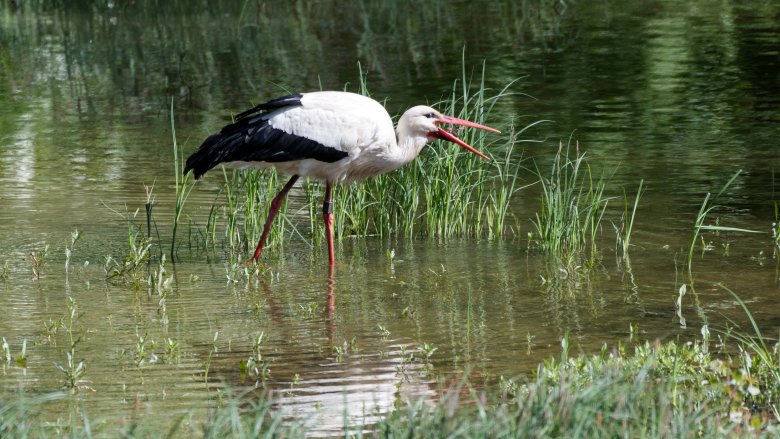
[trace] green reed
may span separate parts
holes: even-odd
[[[204,234],[214,243],[220,221],[218,213],[222,211],[223,235],[223,245],[230,253],[232,258],[236,253],[252,250],[262,234],[268,214],[270,203],[286,182],[288,176],[280,176],[273,168],[263,170],[257,169],[235,170],[229,171],[223,168],[224,182],[220,192],[222,199],[220,204],[220,195],[211,207]],[[306,241],[305,237],[299,232],[297,223],[290,218],[298,214],[288,214],[288,203],[291,198],[295,198],[300,189],[297,185],[292,195],[285,198],[267,239],[265,248],[281,246],[286,236],[296,236]],[[307,186],[305,182],[302,188],[305,194]]]
[[[180,219],[186,200],[195,184],[190,184],[191,173],[183,174],[183,165],[184,159],[178,150],[175,128],[173,101],[171,99],[170,116],[174,162],[175,188],[175,200],[171,239],[170,256],[172,261],[175,261],[177,231]],[[151,209],[152,204],[147,200],[146,208],[148,233],[151,233]]]
[[[605,181],[603,176],[596,180],[585,160],[585,153],[580,153],[578,145],[571,158],[569,145],[564,149],[562,142],[553,162],[549,177],[546,177],[537,169],[542,189],[541,208],[534,221],[536,234],[534,239],[539,248],[548,253],[569,261],[578,256],[585,256],[588,248],[593,256],[597,251],[596,239],[602,218],[609,199],[604,196]]]
[[[616,236],[616,251],[621,253],[624,261],[628,260],[629,256],[629,251],[634,222],[640,199],[645,189],[644,186],[644,179],[640,180],[640,181],[631,211],[629,212],[629,206],[628,196],[624,189],[623,195],[624,205],[624,210],[620,227],[615,226]]]
[[[780,395],[780,345],[775,338],[775,344],[770,346],[770,340],[763,335],[755,319],[745,303],[734,291],[723,285],[718,285],[725,291],[729,292],[745,313],[752,329],[752,333],[732,331],[718,331],[741,344],[743,355],[747,361],[749,357],[743,352],[752,351],[755,358],[750,364],[754,369],[747,372],[753,372],[757,370],[757,375],[769,378],[767,381],[773,385],[769,388],[774,394],[774,398],[767,398],[766,391],[762,398],[761,404],[765,405],[776,404],[777,399]],[[752,395],[756,400],[757,395]]]
[[[224,181],[223,188],[225,207],[225,233],[224,237],[231,251],[245,251],[258,240],[264,226],[271,200],[281,188],[277,174],[273,168],[265,171],[252,169],[227,171],[223,169]],[[286,203],[282,204],[279,215],[273,225],[266,247],[273,246],[282,239],[285,223]]]

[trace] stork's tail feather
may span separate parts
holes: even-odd
[[[256,133],[260,135],[257,139],[265,139],[264,131],[268,128],[267,118],[262,116],[253,118],[248,117],[260,113],[267,113],[286,107],[300,106],[303,94],[295,94],[274,99],[256,106],[237,115],[234,123],[226,125],[221,131],[208,137],[196,152],[187,159],[184,170],[184,175],[192,169],[195,179],[199,179],[202,175],[220,163],[233,160],[264,160],[277,151],[257,152],[248,147],[252,140],[252,135]],[[261,146],[263,142],[258,142],[257,146]],[[262,145],[267,147],[271,145]]]
[[[186,161],[183,173],[186,174],[192,169],[196,181],[198,179],[209,170],[216,166],[220,162],[219,153],[224,140],[222,133],[215,133],[207,138],[196,152],[189,156]]]
[[[226,126],[219,132],[208,137],[196,152],[187,159],[184,170],[185,174],[192,170],[196,179],[220,163],[243,162],[264,162],[269,165],[277,163],[311,159],[326,163],[333,163],[349,156],[348,152],[336,146],[331,146],[318,142],[316,133],[312,133],[315,140],[303,134],[292,133],[274,127],[272,123],[273,118],[286,108],[301,106],[301,95],[290,95],[261,104],[238,115],[235,122]]]

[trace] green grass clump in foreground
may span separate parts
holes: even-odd
[[[723,361],[712,358],[697,345],[670,343],[663,345],[641,345],[631,355],[621,351],[547,361],[539,367],[536,379],[526,384],[502,381],[506,396],[489,396],[465,386],[454,389],[432,407],[421,402],[397,411],[375,427],[381,437],[545,437],[588,438],[619,437],[642,438],[671,437],[742,437],[773,436],[779,433],[774,403],[768,404],[778,393],[778,384],[761,371],[762,365],[749,365],[744,361]]]

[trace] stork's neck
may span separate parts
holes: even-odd
[[[346,177],[346,181],[359,181],[365,178],[392,171],[399,168],[415,159],[422,149],[427,141],[425,137],[410,135],[400,128],[396,130],[396,138],[387,138],[381,146],[377,148],[370,148],[362,153],[357,159],[351,162],[351,166]]]
[[[411,133],[406,124],[400,124],[400,122],[396,130],[397,138],[396,159],[400,162],[399,166],[408,163],[416,158],[420,153],[428,140],[426,136],[422,136]]]

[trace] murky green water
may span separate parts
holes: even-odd
[[[745,298],[763,329],[771,335],[780,328],[780,295],[772,225],[775,220],[774,170],[780,163],[780,7],[775,2],[671,1],[538,6],[536,2],[424,2],[407,7],[368,2],[347,10],[326,2],[248,3],[219,1],[120,6],[111,2],[68,2],[68,6],[0,7],[0,264],[8,260],[8,277],[0,282],[0,332],[16,355],[27,340],[27,368],[5,365],[0,382],[6,391],[46,392],[62,388],[69,340],[66,331],[45,328],[68,314],[68,296],[75,298],[78,317],[70,327],[83,338],[75,352],[87,367],[79,391],[93,418],[118,419],[209,405],[220,387],[252,386],[262,373],[246,377],[238,365],[259,354],[252,343],[262,334],[259,363],[271,370],[264,381],[289,411],[327,432],[341,428],[344,405],[358,418],[387,411],[398,397],[435,394],[437,373],[470,370],[475,377],[529,373],[541,359],[560,352],[560,339],[568,333],[577,349],[589,351],[629,340],[631,324],[640,340],[698,337],[703,324],[716,328],[746,320],[721,282]],[[127,253],[127,213],[145,209],[145,186],[154,186],[156,222],[166,228],[173,215],[173,172],[169,110],[173,101],[179,147],[190,153],[235,110],[289,91],[341,88],[359,81],[358,60],[374,97],[388,99],[390,113],[445,96],[461,73],[462,55],[468,69],[480,70],[484,60],[488,86],[496,90],[521,77],[488,120],[498,128],[550,120],[529,130],[521,153],[546,170],[561,140],[578,139],[594,170],[608,174],[607,195],[615,196],[602,224],[601,260],[594,268],[563,273],[543,255],[527,252],[526,235],[539,205],[538,187],[521,190],[512,204],[519,236],[504,242],[344,239],[337,244],[338,265],[330,285],[325,252],[293,238],[269,260],[270,275],[227,283],[224,255],[180,252],[181,261],[167,267],[172,284],[163,305],[156,290],[104,282],[103,258]],[[683,265],[698,210],[707,192],[716,192],[739,169],[744,170],[709,217],[723,225],[760,230],[763,234],[704,234],[712,249],[695,253],[693,293]],[[612,224],[620,221],[624,188],[632,199],[642,178],[648,188],[639,205],[629,268],[615,259]],[[216,173],[197,186],[187,203],[184,215],[204,216],[223,179]],[[68,276],[64,270],[66,244],[75,228],[84,236],[75,245]],[[34,279],[31,254],[48,246],[42,277]],[[675,309],[678,288],[685,282],[689,288],[680,315]],[[537,180],[532,170],[520,172],[524,184]],[[397,254],[392,264],[385,255],[389,247]]]

